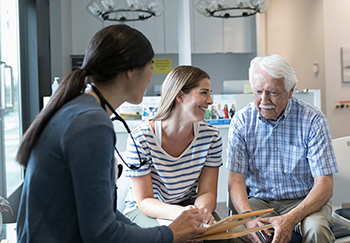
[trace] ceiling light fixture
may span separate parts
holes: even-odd
[[[162,0],[148,0],[145,6],[141,0],[92,0],[86,7],[87,11],[92,15],[102,21],[107,21],[105,20],[122,22],[133,21],[145,20],[150,18],[153,16],[157,17],[163,15],[165,7]]]
[[[262,13],[267,11],[269,4],[269,0],[234,0],[233,6],[229,6],[224,0],[200,0],[195,6],[197,11],[207,17],[226,18],[248,17],[256,14],[257,13]]]

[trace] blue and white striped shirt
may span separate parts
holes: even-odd
[[[246,175],[246,184],[250,189],[250,195],[258,198],[270,200],[294,199],[306,196],[312,188],[314,184],[314,177],[332,174],[338,172],[336,161],[332,144],[332,140],[326,116],[317,108],[294,97],[289,100],[287,107],[282,115],[277,122],[272,122],[262,117],[256,108],[254,102],[250,103],[245,108],[238,112],[231,122],[229,131],[228,142],[228,157],[226,167],[231,171]]]
[[[163,150],[158,141],[153,130],[147,120],[132,132],[134,138],[141,155],[142,160],[147,159],[149,162],[138,170],[126,170],[126,177],[136,177],[151,174],[154,197],[159,200],[171,204],[176,204],[182,201],[195,198],[197,194],[198,179],[203,167],[219,168],[222,164],[222,139],[219,130],[203,121],[193,124],[197,127],[194,139],[185,151],[178,157],[172,157]],[[127,163],[132,164],[139,165],[139,160],[133,143],[129,137],[127,145]],[[131,187],[130,186],[126,200],[126,209],[124,213],[131,211],[137,207]]]

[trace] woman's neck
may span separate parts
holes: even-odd
[[[192,122],[189,122],[183,119],[179,119],[174,113],[170,117],[165,120],[162,121],[162,130],[164,134],[168,137],[175,137],[173,138],[180,137],[192,136],[194,135],[193,124]]]
[[[118,88],[118,85],[113,85],[107,86],[95,84],[93,84],[98,90],[104,98],[114,109],[115,110],[122,104],[126,101],[125,93],[126,95],[126,93],[122,87]],[[85,89],[85,93],[89,94],[96,98],[96,99],[101,105],[101,101],[97,93],[89,86]],[[106,110],[109,115],[111,115],[112,111],[107,107],[106,106]]]

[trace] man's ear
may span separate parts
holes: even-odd
[[[289,91],[288,97],[290,100],[292,96],[295,89],[295,86]]]
[[[183,101],[184,92],[181,90],[180,90],[176,97],[176,100],[180,103],[184,102]]]

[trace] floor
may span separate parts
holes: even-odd
[[[222,219],[226,218],[227,216],[228,218],[228,208],[226,206],[226,202],[219,202],[218,204],[217,202],[216,212],[220,217]]]

